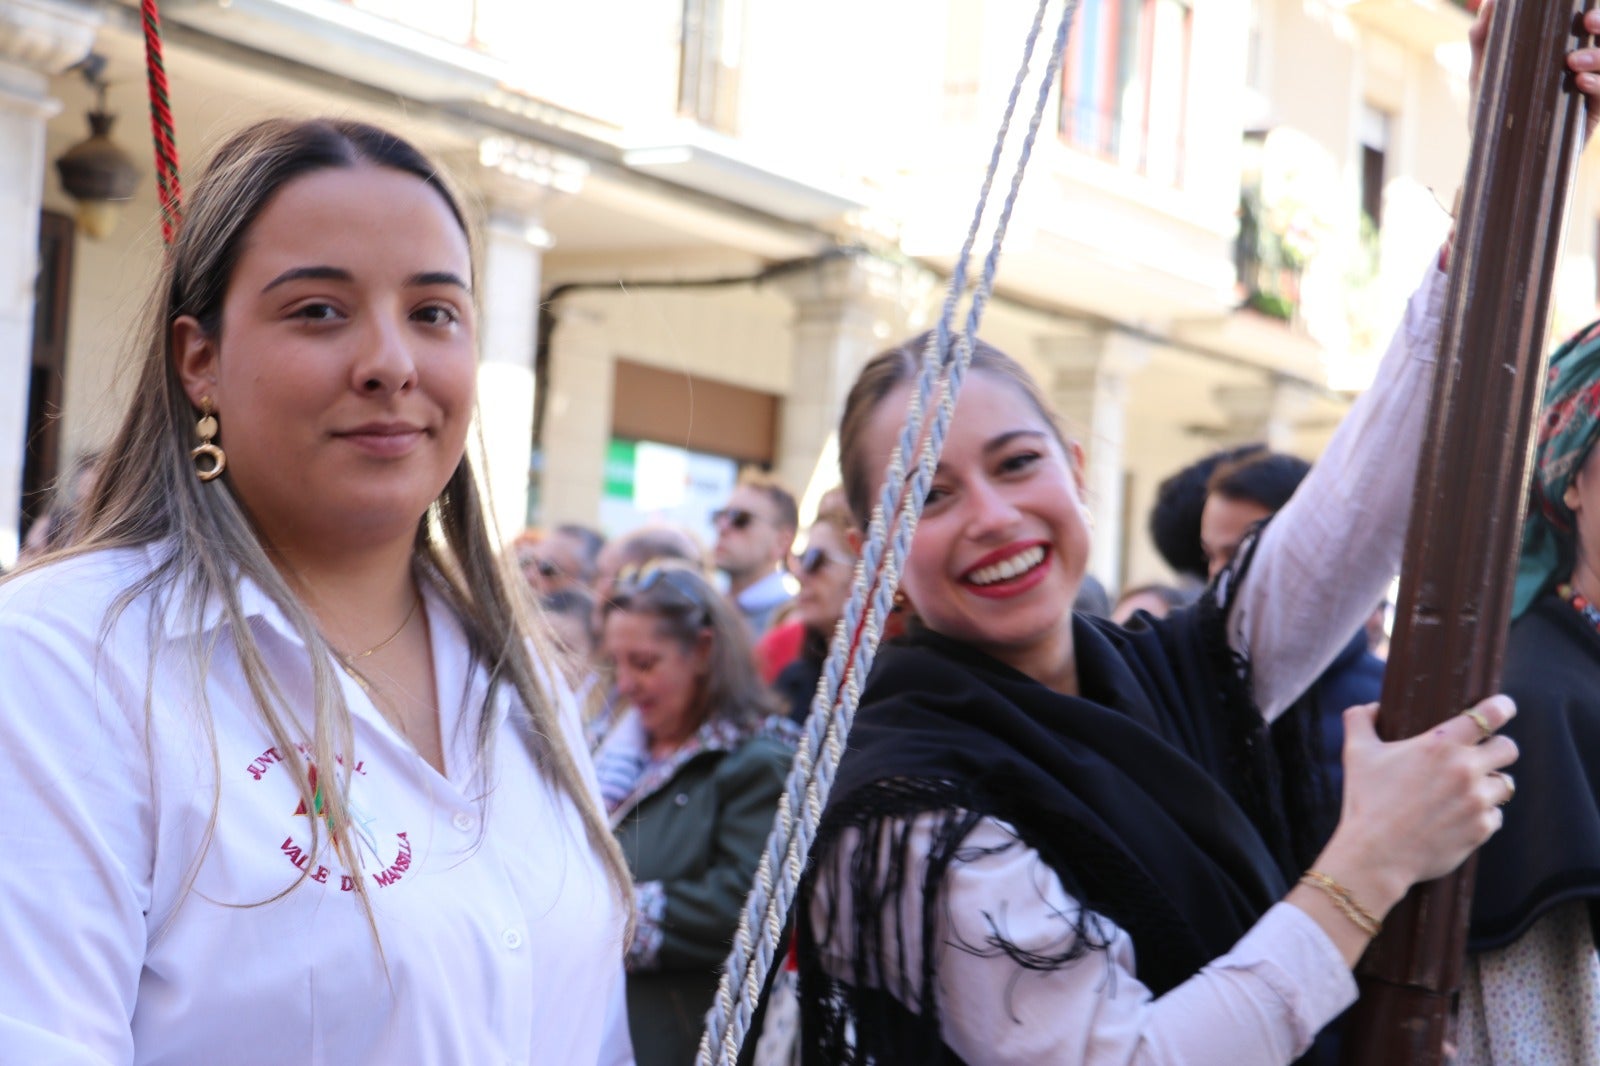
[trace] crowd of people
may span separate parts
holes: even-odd
[[[913,338],[866,362],[840,414],[840,483],[802,523],[794,495],[765,475],[746,476],[713,515],[714,543],[667,524],[606,536],[578,524],[526,532],[503,548],[485,522],[466,442],[476,394],[475,255],[461,201],[433,162],[395,134],[347,120],[274,120],[236,133],[195,177],[137,344],[137,387],[108,448],[81,464],[0,591],[0,912],[0,1046],[7,1061],[79,1063],[495,1062],[676,1064],[690,1062],[836,626],[928,337]],[[763,1041],[766,1062],[1331,1062],[1356,963],[1402,894],[1484,849],[1456,1044],[1462,1063],[1600,1062],[1600,775],[1594,690],[1600,642],[1600,335],[1589,329],[1556,354],[1542,424],[1504,687],[1424,736],[1384,743],[1373,729],[1382,667],[1368,645],[1371,621],[1401,560],[1446,282],[1447,248],[1416,292],[1377,377],[1314,466],[1255,445],[1206,457],[1163,484],[1149,527],[1177,582],[1126,590],[1115,605],[1085,574],[1092,536],[1080,449],[1022,365],[979,342],[902,574],[894,628],[865,689],[793,913],[791,1044]],[[1600,48],[1571,55],[1578,90],[1600,98]]]

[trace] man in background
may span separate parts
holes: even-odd
[[[1357,631],[1308,691],[1273,724],[1273,740],[1281,756],[1294,752],[1308,762],[1313,772],[1311,796],[1287,795],[1291,822],[1311,827],[1308,835],[1295,840],[1305,854],[1296,855],[1305,863],[1314,858],[1337,822],[1342,796],[1343,711],[1350,706],[1378,701],[1382,686],[1384,666],[1371,652],[1365,627]],[[1233,559],[1244,537],[1288,502],[1311,466],[1296,456],[1261,450],[1217,467],[1211,476],[1200,520],[1199,543],[1207,564],[1207,577],[1212,580]],[[1298,802],[1307,809],[1293,810]]]
[[[753,638],[760,638],[792,601],[795,594],[787,578],[785,565],[798,529],[798,508],[794,496],[777,482],[761,475],[742,479],[725,505],[712,515],[716,536],[713,552],[714,565],[727,576],[729,596],[748,623]]]
[[[603,536],[595,530],[576,524],[562,524],[519,554],[519,561],[530,583],[540,596],[551,596],[573,589],[592,594],[596,576],[598,558],[605,542]]]
[[[1211,478],[1219,466],[1234,463],[1250,455],[1267,451],[1263,444],[1253,443],[1214,452],[1169,476],[1160,485],[1148,519],[1149,534],[1158,552],[1178,577],[1183,590],[1192,600],[1209,579],[1208,561],[1201,545],[1201,520]]]

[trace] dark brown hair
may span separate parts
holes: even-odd
[[[1264,451],[1251,454],[1217,468],[1207,483],[1207,494],[1238,502],[1251,503],[1275,513],[1287,503],[1310,470],[1311,464],[1296,456],[1285,453]]]

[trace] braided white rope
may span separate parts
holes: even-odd
[[[852,597],[836,630],[804,731],[711,1009],[696,1062],[735,1065],[786,921],[881,634],[963,382],[982,314],[993,288],[1002,243],[1064,53],[1078,0],[1066,1],[1011,180],[960,336],[952,346],[951,326],[968,279],[971,256],[989,204],[989,198],[1051,0],[1041,0],[1025,42],[1023,59],[1007,103],[972,219],[935,330],[930,338],[904,427],[893,453],[855,575]],[[911,478],[906,477],[905,456],[919,456]],[[937,392],[937,405],[931,425],[924,418]],[[894,515],[892,532],[885,515]]]

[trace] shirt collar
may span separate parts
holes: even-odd
[[[737,596],[737,602],[740,609],[746,612],[760,612],[768,610],[792,598],[782,571],[774,570],[747,588]]]
[[[223,596],[214,588],[208,591],[205,602],[198,616],[184,604],[180,589],[174,589],[174,595],[169,595],[163,605],[163,634],[170,641],[176,642],[208,633],[225,625],[227,620]],[[303,646],[304,642],[287,618],[280,605],[255,581],[247,576],[237,576],[236,587],[241,615],[246,619],[259,618],[278,634],[297,645]],[[148,545],[146,549],[153,568],[167,561],[179,549],[168,541]]]

